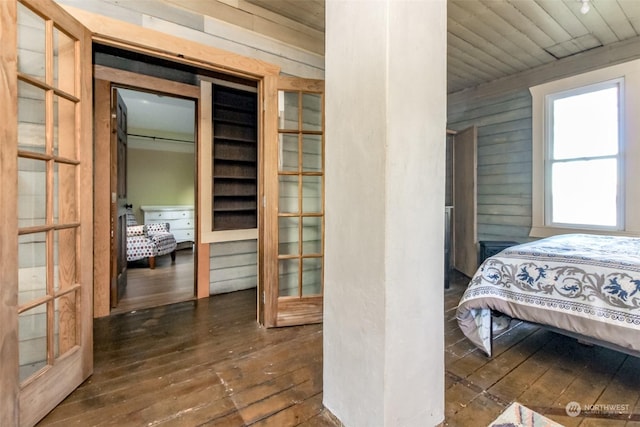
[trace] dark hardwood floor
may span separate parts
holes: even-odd
[[[95,320],[95,373],[41,422],[42,426],[96,426],[100,425],[135,426],[339,426],[322,408],[322,325],[316,325],[265,330],[256,325],[256,292],[249,290],[116,315]],[[513,322],[510,329],[496,338],[494,358],[488,359],[463,337],[455,320],[455,308],[468,280],[455,274],[451,288],[445,291],[445,425],[465,427],[485,426],[499,415],[511,402],[516,401],[566,426],[640,426],[640,359],[598,347],[584,346],[569,338],[520,322]],[[583,405],[606,404],[628,405],[629,410],[605,414],[589,413],[573,418],[566,416],[565,407],[571,400]]]
[[[322,325],[272,329],[259,328],[255,322],[256,291],[250,290],[217,296],[209,299],[186,302],[97,319],[95,323],[94,374],[45,418],[39,425],[82,426],[114,425],[130,426],[173,425],[177,426],[218,425],[222,426],[269,425],[273,426],[304,425],[311,426],[334,425],[322,412]]]
[[[181,302],[193,299],[195,294],[194,283],[194,253],[192,248],[176,250],[176,258],[174,263],[169,255],[160,256],[156,258],[156,267],[150,270],[147,259],[134,262],[130,262],[127,271],[127,285],[124,295],[116,307],[111,309],[111,315],[136,310]]]
[[[494,338],[494,356],[490,359],[485,356],[468,341],[457,326],[455,316],[456,306],[467,284],[467,279],[457,274],[450,289],[445,292],[445,335],[446,425],[463,427],[487,425],[501,413],[511,402],[516,401],[565,426],[633,426],[640,427],[640,359],[600,347],[580,344],[574,339],[551,332],[543,328],[514,320],[508,330]],[[577,402],[584,410],[578,417],[567,416],[566,406],[571,402]],[[618,411],[597,409],[589,405],[616,405]]]

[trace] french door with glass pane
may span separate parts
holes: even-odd
[[[92,197],[80,194],[82,189],[92,188],[91,95],[91,45],[87,30],[50,0],[7,0],[0,2],[0,35],[2,42],[0,77],[0,103],[4,112],[0,130],[3,136],[0,148],[0,175],[3,181],[0,205],[0,252],[2,256],[0,298],[0,346],[2,350],[0,368],[0,425],[33,425],[87,377],[92,371]]]
[[[277,158],[277,168],[271,169],[277,180],[277,198],[268,197],[273,202],[277,201],[277,209],[267,210],[266,226],[277,230],[277,244],[273,246],[275,254],[266,257],[265,262],[278,263],[272,270],[277,277],[264,277],[272,283],[267,288],[267,298],[271,299],[270,304],[266,304],[265,323],[269,326],[285,326],[321,322],[323,306],[324,217],[324,81],[279,77],[278,82],[278,123],[277,156],[265,156],[269,158]],[[273,313],[269,314],[269,307],[273,307]]]

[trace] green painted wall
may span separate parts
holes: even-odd
[[[146,150],[129,148],[127,163],[127,198],[129,203],[133,205],[133,209],[139,223],[143,223],[143,216],[139,206],[148,205],[195,205],[194,177],[195,171],[195,155],[191,153]]]

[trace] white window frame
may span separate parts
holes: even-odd
[[[545,227],[560,227],[585,230],[620,231],[624,229],[624,161],[623,150],[624,100],[624,78],[620,78],[612,80],[601,82],[564,91],[548,94],[545,98],[545,161],[544,165],[545,171]],[[617,88],[618,114],[618,153],[609,157],[615,157],[617,165],[618,184],[616,192],[616,209],[617,214],[615,226],[587,225],[577,225],[552,221],[552,194],[551,190],[553,181],[552,174],[553,160],[554,130],[554,101],[561,99],[576,96],[611,88]],[[578,159],[566,159],[570,161]]]
[[[530,237],[544,237],[567,233],[584,233],[626,235],[640,235],[640,185],[633,185],[640,181],[640,120],[636,119],[640,116],[640,59],[532,87],[530,91],[532,95],[532,227],[530,233]],[[552,126],[549,104],[554,95],[570,92],[578,94],[582,91],[593,91],[616,82],[621,82],[619,96],[619,139],[620,155],[618,164],[620,200],[618,206],[618,227],[600,227],[572,226],[564,224],[552,224],[548,222],[550,205],[546,189],[551,185],[548,164]]]

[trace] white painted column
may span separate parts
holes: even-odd
[[[327,0],[326,6],[326,203],[324,361],[324,405],[347,426],[426,426],[439,424],[444,418],[443,260],[446,105],[446,0]]]

